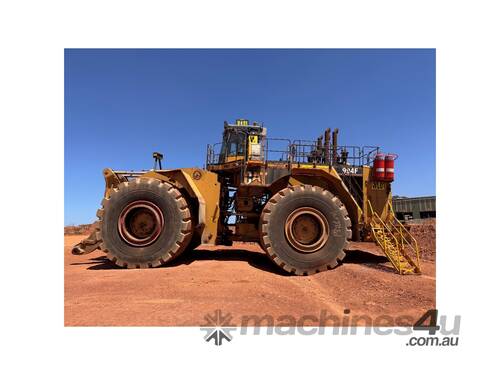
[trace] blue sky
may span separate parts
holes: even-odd
[[[284,137],[294,139],[315,139],[327,127],[340,128],[339,143],[353,145],[380,145],[384,151],[399,154],[393,191],[397,195],[415,196],[435,194],[435,50],[143,50],[70,50],[65,50],[65,225],[93,222],[104,191],[103,168],[124,169],[148,169],[153,167],[152,151],[161,151],[165,156],[163,168],[203,166],[205,160],[206,144],[218,142],[221,137],[224,120],[233,121],[238,117],[265,123],[270,137]]]

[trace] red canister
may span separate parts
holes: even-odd
[[[394,181],[394,172],[395,160],[398,156],[394,154],[387,154],[385,157],[385,181],[390,182]]]
[[[373,167],[373,174],[374,180],[383,181],[385,178],[385,165],[386,161],[385,156],[383,153],[377,153],[374,160]]]

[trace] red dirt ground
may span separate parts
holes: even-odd
[[[279,316],[290,315],[297,319],[306,314],[319,317],[322,310],[337,317],[366,315],[372,320],[381,315],[388,315],[394,318],[405,316],[406,325],[414,322],[427,310],[435,307],[435,263],[425,258],[422,262],[423,274],[419,276],[401,276],[397,275],[373,243],[353,243],[342,265],[333,270],[306,277],[289,276],[281,273],[267,257],[257,244],[236,244],[231,247],[199,248],[179,259],[176,264],[154,269],[120,269],[107,260],[103,253],[98,251],[82,256],[71,255],[71,247],[86,236],[80,235],[66,235],[65,240],[65,326],[199,326],[205,323],[204,316],[218,309],[233,316],[232,322],[239,325],[243,315],[256,314],[260,316],[269,314],[279,321]],[[380,321],[375,325],[395,325]],[[350,309],[350,313],[346,316],[343,309]],[[339,325],[333,321],[324,325]],[[356,325],[367,325],[364,320]]]
[[[409,223],[408,225],[410,233],[415,237],[418,242],[420,249],[420,253],[423,259],[431,260],[435,260],[436,238],[436,219],[425,219],[418,223]]]

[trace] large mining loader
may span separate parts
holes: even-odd
[[[335,268],[343,259],[351,241],[373,241],[377,243],[399,274],[420,274],[418,243],[396,218],[392,208],[391,183],[394,178],[394,165],[395,155],[382,153],[378,146],[342,146],[338,144],[338,129],[326,131],[314,141],[294,140],[268,137],[266,128],[261,124],[241,119],[232,124],[225,122],[222,143],[207,146],[206,168],[161,169],[162,154],[154,153],[155,165],[153,169],[141,171],[120,171],[104,168],[105,191],[101,206],[97,211],[98,228],[91,236],[74,247],[73,254],[85,254],[100,248],[111,261],[122,267],[137,268],[157,267],[168,263],[198,246],[230,245],[235,241],[259,243],[272,261],[279,267],[291,274],[306,275]]]

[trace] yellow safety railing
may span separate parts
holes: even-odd
[[[407,245],[414,252],[416,260],[414,263],[409,255],[409,260],[415,267],[418,273],[422,272],[421,271],[420,266],[420,251],[417,240],[414,237],[408,230],[396,217],[393,208],[392,204],[389,200],[390,217],[392,218],[389,221],[390,226],[398,233],[401,239],[401,246]]]
[[[368,201],[370,213],[370,225],[373,236],[378,245],[382,248],[387,257],[400,274],[420,273],[420,258],[418,244],[416,240],[396,217],[395,217],[391,203],[389,203],[390,212],[388,216],[389,219],[384,221],[373,209],[370,201]],[[416,261],[405,251],[405,246],[411,249],[415,255]]]

